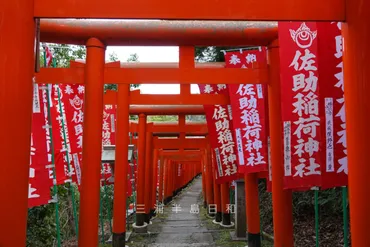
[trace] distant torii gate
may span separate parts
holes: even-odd
[[[179,114],[179,123],[176,125],[172,124],[168,125],[161,124],[156,126],[152,123],[146,123],[146,115],[140,114],[138,124],[131,122],[129,131],[138,133],[138,139],[133,139],[133,144],[137,143],[139,156],[138,181],[137,191],[138,197],[137,204],[140,210],[137,210],[137,214],[135,228],[145,227],[147,222],[149,224],[150,216],[154,210],[154,206],[155,184],[153,183],[154,179],[157,175],[157,170],[156,161],[163,156],[163,151],[158,154],[157,150],[184,150],[188,149],[193,150],[200,150],[205,148],[208,142],[205,138],[188,139],[184,137],[187,131],[188,133],[187,127],[192,126],[198,127],[196,130],[200,130],[198,126],[202,127],[204,133],[204,125],[190,125],[185,123],[185,114]],[[156,131],[157,134],[170,132],[169,130],[163,127],[171,127],[172,134],[177,134],[180,138],[166,138],[152,137],[152,131]],[[186,151],[178,151],[185,155],[199,155],[199,151],[197,153]],[[160,178],[163,178],[163,169],[160,169]],[[175,127],[179,133],[173,132]],[[158,126],[162,126],[162,130],[157,128]],[[145,152],[145,160],[142,158]],[[160,190],[164,187],[160,184]],[[189,159],[184,157],[181,159]],[[151,177],[153,181],[149,181]],[[151,158],[151,157],[153,157],[153,163]],[[144,177],[146,182],[144,184]],[[177,153],[178,156],[181,153]],[[195,160],[201,160],[199,158]]]

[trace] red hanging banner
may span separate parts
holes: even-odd
[[[45,46],[45,53],[46,57],[45,55],[46,61],[45,61],[46,63],[46,67],[50,67],[52,65],[53,59],[53,55],[48,46]]]
[[[103,113],[103,127],[102,139],[103,145],[115,145],[115,128],[116,110],[116,106],[110,105],[105,105]],[[112,172],[111,166],[107,163],[103,163],[102,166],[101,175],[101,179],[105,180],[107,184],[113,184],[114,182],[114,178]]]
[[[237,151],[234,134],[233,133],[231,105],[204,105],[204,108],[206,117],[211,146],[215,155],[217,174],[216,182],[221,183],[230,182],[236,179],[238,175],[237,170],[238,168],[236,155]],[[228,95],[227,85],[223,84],[214,85],[204,84],[199,84],[199,89],[202,94],[223,94]]]
[[[47,137],[47,132],[49,132],[47,119],[47,108],[45,109],[45,101],[43,100],[46,95],[45,91],[40,89],[36,83],[34,86],[33,111],[32,120],[31,147],[30,154],[29,185],[28,192],[28,207],[33,207],[47,204],[51,198],[50,189],[49,171],[47,167],[51,164],[50,147],[50,135],[48,140]]]
[[[235,130],[235,135],[237,144],[239,167],[239,173],[254,173],[263,171],[267,171],[267,164],[268,160],[267,153],[267,143],[266,122],[267,122],[265,106],[266,100],[266,86],[259,84],[255,85],[251,84],[232,84],[228,85],[233,118],[233,126]],[[252,68],[254,63],[267,63],[266,58],[266,48],[258,50],[248,50],[233,52],[226,52],[225,56],[226,68]]]
[[[72,181],[80,185],[81,183],[81,154],[76,153],[76,149],[72,149],[72,146],[77,147],[71,143],[76,143],[76,139],[71,136],[71,123],[70,102],[67,100],[70,98],[70,94],[74,93],[78,85],[66,85],[62,84],[60,85],[54,85],[52,92],[52,103],[51,109],[52,115],[53,133],[55,152],[55,158],[57,178],[57,183],[61,184]],[[63,112],[63,116],[61,116],[61,112]],[[68,160],[69,162],[69,168],[68,165]]]
[[[322,189],[340,186],[346,186],[348,183],[348,179],[346,135],[346,122],[344,106],[343,62],[342,61],[342,55],[343,47],[340,22],[321,22],[317,24],[318,33],[319,61],[320,68],[319,71],[320,85],[320,111],[325,113],[325,116],[321,118],[321,126],[322,136],[325,142],[322,142],[322,158],[323,164],[321,168],[322,174]]]
[[[110,105],[105,105],[103,113],[103,134],[102,132],[103,145],[115,145],[115,130],[116,110],[116,106]]]
[[[288,22],[279,22],[278,28],[279,34],[280,54],[282,111],[283,133],[284,167],[284,184],[285,188],[308,188],[321,185],[320,148],[321,135],[320,134],[320,117],[324,117],[319,110],[319,100],[318,69],[317,28],[316,23]]]
[[[83,124],[83,120],[84,112],[83,114],[84,100],[84,86],[78,85],[72,84],[74,85],[64,85],[64,95],[63,100],[65,104],[65,111],[67,120],[67,124],[69,132],[70,143],[71,147],[71,151],[74,155],[82,152],[82,144]]]

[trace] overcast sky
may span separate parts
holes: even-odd
[[[127,61],[130,55],[136,53],[138,56],[140,62],[179,62],[179,47],[175,46],[148,46],[144,47],[136,46],[121,47],[113,46],[108,46],[106,52],[106,56],[108,60],[110,54],[114,52],[117,56],[120,61]],[[179,94],[180,90],[179,84],[146,84],[140,86],[141,93],[146,94]],[[191,88],[192,93],[199,93],[198,85],[192,85]]]

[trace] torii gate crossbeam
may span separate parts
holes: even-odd
[[[166,45],[171,46],[177,45],[181,46],[185,45],[208,46],[240,46],[241,44],[251,46],[267,45],[272,41],[277,38],[277,22],[215,21],[177,21],[155,20],[103,20],[57,19],[42,19],[40,26],[40,36],[41,42],[83,45],[89,37],[96,37],[103,41],[107,46],[122,46],[157,45],[162,46]]]
[[[84,0],[74,1],[63,0],[56,2],[51,2],[47,0],[35,0],[34,16],[42,18],[66,18],[127,19],[163,19],[186,20],[259,20],[310,20],[314,21],[333,20],[341,21],[345,20],[345,0],[313,0],[309,1],[305,0],[263,0],[258,1],[252,0],[234,0],[231,5],[228,0],[189,0],[181,4],[176,3],[171,0],[145,0],[127,1],[117,0],[95,1]]]

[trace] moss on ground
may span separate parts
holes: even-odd
[[[207,215],[207,211],[208,210],[203,207],[200,208],[200,213],[199,215],[203,225],[211,232],[215,245],[215,246],[220,247],[243,247],[247,246],[247,242],[245,241],[232,241],[230,232],[235,230],[231,229],[223,228],[219,225],[212,223],[213,219],[208,217]],[[266,240],[262,240],[262,246],[265,247],[273,247],[273,243],[270,241]],[[203,202],[202,196],[200,196],[199,199],[200,202]]]
[[[171,213],[172,208],[171,203],[163,207],[163,212],[161,213],[157,213],[156,217],[151,219],[152,223],[148,227],[148,233],[141,234],[139,233],[132,233],[126,245],[130,247],[139,247],[146,246],[152,243],[155,243],[155,241],[158,235],[161,231],[163,224]]]

